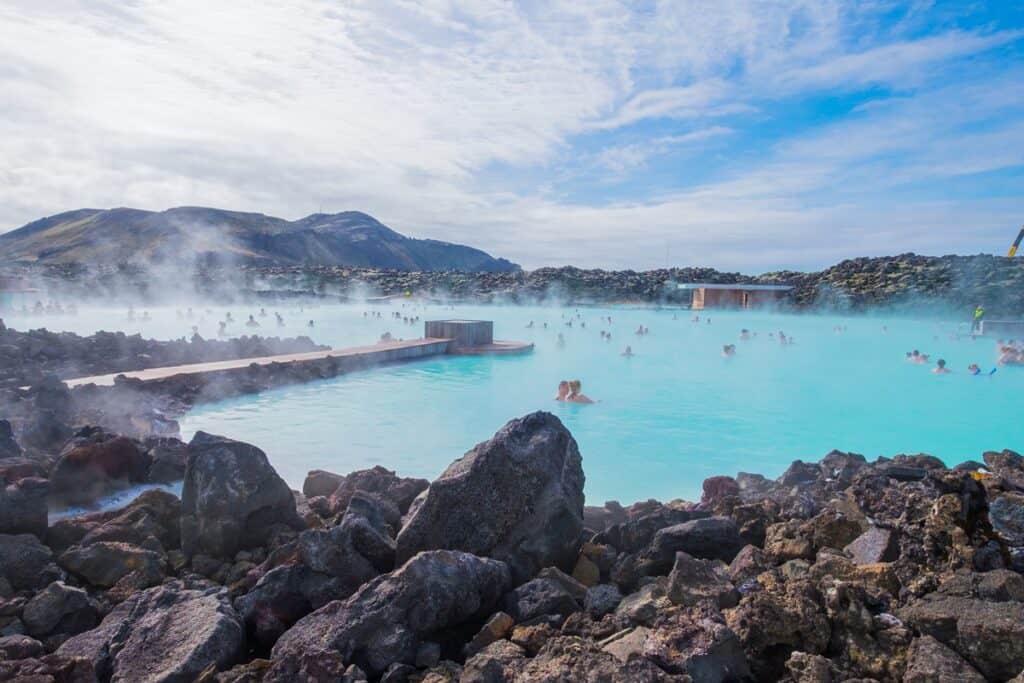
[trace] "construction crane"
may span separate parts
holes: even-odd
[[[1024,239],[1024,228],[1023,226],[1009,250],[1007,256],[1010,257],[1014,257],[1017,252],[1018,248],[1021,244]]]

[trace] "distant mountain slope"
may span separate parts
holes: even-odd
[[[314,214],[293,222],[265,215],[198,207],[181,207],[159,212],[122,208],[107,210],[81,209],[41,219],[0,236],[0,261],[12,262],[109,264],[142,261],[165,262],[237,262],[260,265],[332,265],[422,271],[449,270],[503,272],[518,270],[517,265],[470,247],[437,241],[404,237],[365,213]]]

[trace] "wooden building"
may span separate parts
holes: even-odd
[[[781,285],[734,284],[682,283],[677,285],[680,292],[690,292],[690,308],[696,310],[702,310],[712,308],[743,308],[741,309],[768,307],[776,305],[783,301],[791,290],[791,286]]]

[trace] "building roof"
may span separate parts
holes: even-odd
[[[740,283],[728,284],[706,283],[677,283],[677,288],[687,290],[703,289],[718,290],[760,291],[787,291],[794,288],[788,285],[748,284]]]

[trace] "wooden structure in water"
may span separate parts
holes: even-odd
[[[785,285],[731,284],[695,283],[681,283],[676,286],[679,291],[691,293],[690,308],[694,310],[703,310],[711,308],[735,308],[744,309],[770,307],[783,301],[793,287]]]

